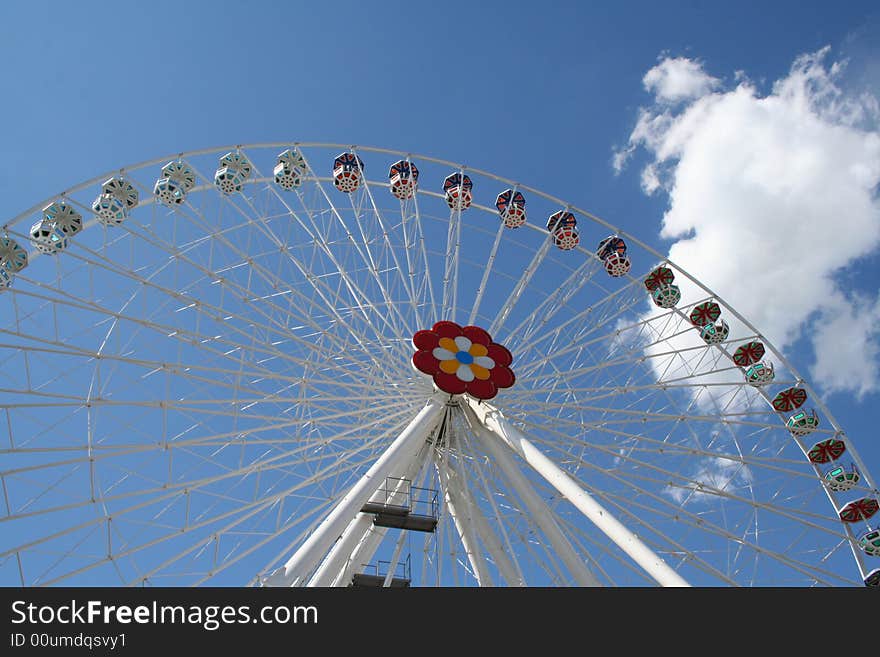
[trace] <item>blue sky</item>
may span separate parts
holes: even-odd
[[[662,53],[700,58],[718,75],[730,79],[738,69],[769,82],[786,73],[796,55],[830,45],[838,49],[864,22],[872,3],[847,3],[845,12],[835,3],[743,2],[721,8],[717,3],[557,2],[542,4],[497,2],[398,5],[366,2],[157,2],[148,4],[33,2],[4,5],[0,27],[5,97],[0,113],[7,128],[2,196],[10,210],[91,174],[159,154],[235,142],[243,143],[291,138],[372,144],[434,155],[541,184],[567,194],[579,179],[584,200],[600,214],[617,213],[622,198],[633,197],[630,180],[611,177],[607,164],[612,147],[624,141],[646,96],[639,81]],[[589,184],[579,175],[566,176],[562,157],[589,153]],[[47,167],[47,158],[62,153],[77,165]]]
[[[676,166],[699,145],[688,137],[638,131],[640,117],[665,117],[675,125],[709,93],[728,94],[746,79],[754,99],[774,94],[774,83],[790,78],[797,58],[830,48],[815,64],[805,88],[827,83],[839,92],[839,104],[815,109],[826,123],[877,139],[878,117],[862,94],[880,95],[880,12],[872,2],[457,2],[162,2],[143,3],[51,2],[4,3],[0,9],[0,125],[4,126],[0,176],[0,216],[11,217],[78,182],[126,165],[169,154],[227,144],[284,141],[324,141],[390,148],[447,159],[513,179],[569,201],[624,228],[663,252],[711,226],[686,219],[661,238],[661,223],[671,206],[685,207],[692,199]],[[762,315],[800,373],[825,373],[833,384],[813,381],[875,475],[880,474],[880,454],[872,415],[880,399],[876,326],[879,262],[876,239],[861,240],[880,225],[875,187],[873,195],[852,192],[865,222],[853,224],[859,233],[841,235],[840,250],[860,241],[855,257],[828,261],[809,286],[835,302],[817,306],[804,299],[789,322],[771,313]],[[688,82],[709,81],[705,91],[664,101],[662,83],[647,89],[643,77],[663,61],[693,61]],[[858,386],[836,380],[817,353],[859,339],[864,369]],[[823,140],[816,151],[826,157],[872,158],[876,151],[855,154]],[[645,167],[663,174],[654,189],[645,184]],[[697,257],[689,271],[715,285]],[[615,170],[614,155],[632,149],[625,167]],[[846,118],[846,100],[863,108],[862,116]],[[735,257],[745,271],[755,263],[738,251]],[[740,296],[720,286],[716,291],[729,300]],[[832,75],[834,63],[846,60],[846,69]],[[825,330],[835,316],[847,321]],[[735,116],[718,111],[714,121]],[[782,248],[783,258],[799,258]]]

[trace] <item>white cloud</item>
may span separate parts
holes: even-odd
[[[699,63],[686,58],[664,58],[661,63],[649,70],[643,78],[643,84],[646,90],[653,93],[658,101],[674,102],[701,97],[719,85],[719,80],[706,74]]]
[[[811,382],[828,391],[853,391],[861,394],[880,389],[877,281],[861,296],[840,287],[834,278],[880,247],[880,138],[876,98],[845,95],[838,84],[845,66],[837,62],[825,66],[828,48],[796,59],[788,75],[774,83],[771,93],[763,95],[741,74],[736,88],[720,89],[718,80],[704,73],[699,63],[683,59],[665,60],[646,74],[645,86],[655,94],[655,105],[642,109],[626,148],[615,155],[615,167],[622,167],[632,152],[641,147],[651,158],[642,171],[642,186],[646,193],[665,192],[670,205],[662,220],[661,237],[673,240],[667,257],[720,295],[781,350],[791,347],[804,333],[813,346],[815,356]],[[681,308],[703,293],[678,277],[683,293]],[[676,341],[678,347],[702,343],[694,330]],[[728,314],[721,315],[732,325],[732,336],[748,332]],[[688,100],[671,109],[669,99]]]
[[[814,342],[822,348],[817,350],[815,363],[809,372],[813,380],[820,381],[827,391],[841,391],[854,390],[859,396],[877,391],[880,378],[880,300],[871,300],[861,295],[854,295],[851,301],[840,295],[836,295],[823,309],[821,316],[814,326]]]
[[[749,486],[752,481],[752,475],[748,468],[743,464],[719,457],[710,457],[700,461],[690,475],[688,483],[675,486],[669,486],[664,490],[676,503],[681,504],[686,501],[693,503],[700,502],[708,502],[714,500],[719,493],[738,494],[740,490]]]

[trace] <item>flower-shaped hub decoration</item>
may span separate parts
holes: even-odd
[[[462,326],[450,321],[439,321],[429,330],[420,330],[413,336],[413,344],[417,350],[411,359],[418,370],[433,377],[434,383],[440,390],[452,394],[466,393],[475,398],[488,400],[496,396],[499,389],[511,387],[516,379],[510,367],[513,355],[504,347],[492,341],[491,336],[484,330],[475,326]]]

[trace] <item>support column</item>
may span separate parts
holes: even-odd
[[[313,587],[340,586],[347,586],[349,581],[340,579],[340,574],[345,570],[350,570],[348,564],[352,559],[355,551],[373,526],[374,515],[359,512],[345,530],[309,581],[308,586]],[[412,480],[422,468],[428,453],[427,444],[423,444],[413,461],[396,474],[404,479]],[[377,489],[370,497],[370,501],[380,501],[381,492]],[[401,479],[391,495],[398,494],[403,484]],[[360,564],[354,564],[355,568]]]
[[[337,505],[287,562],[284,567],[275,572],[267,581],[267,585],[284,586],[296,586],[305,584],[307,578],[382,482],[412,460],[442,418],[445,407],[444,395],[437,395],[427,403],[412,421]]]
[[[468,405],[463,405],[467,419],[478,440],[484,447],[503,474],[511,487],[524,504],[532,522],[539,528],[578,585],[586,587],[597,587],[602,585],[574,549],[555,521],[552,512],[519,469],[508,452],[506,444],[499,441],[497,436],[483,426]]]
[[[330,585],[336,587],[346,587],[352,582],[354,575],[358,572],[361,565],[368,563],[373,559],[376,551],[384,539],[388,528],[372,525],[372,518],[369,528],[352,552],[349,559],[345,561],[340,571]]]
[[[636,536],[615,518],[577,483],[573,478],[554,463],[535,446],[495,408],[484,402],[479,404],[462,395],[462,398],[487,430],[493,433],[512,449],[561,494],[567,499],[653,578],[662,586],[688,586],[687,582]]]
[[[318,569],[309,580],[307,586],[314,587],[324,587],[331,586],[344,568],[354,551],[373,526],[373,517],[369,514],[359,512],[351,522],[320,565]]]
[[[389,587],[394,577],[395,573],[404,544],[407,537],[406,532],[401,532],[391,560],[389,564],[388,571],[383,582],[383,587]]]

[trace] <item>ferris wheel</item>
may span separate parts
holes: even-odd
[[[641,241],[571,203],[499,176],[438,159],[385,149],[314,143],[279,143],[236,146],[173,155],[110,172],[57,194],[5,223],[0,241],[0,407],[3,413],[0,452],[0,583],[7,585],[496,586],[843,586],[880,584],[877,485],[848,437],[810,386],[767,339],[721,297]]]

